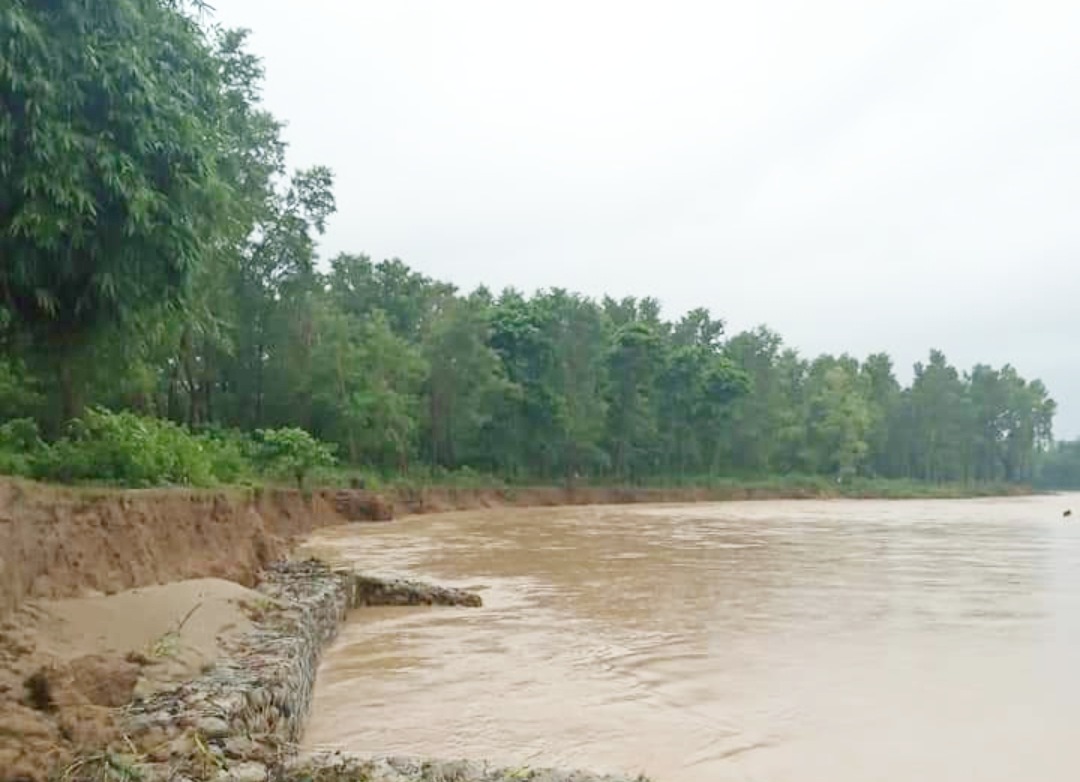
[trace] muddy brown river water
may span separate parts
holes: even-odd
[[[483,511],[410,518],[393,524],[331,529],[313,542],[369,572],[429,579],[482,592],[483,609],[367,609],[356,612],[324,659],[306,740],[310,748],[334,747],[362,753],[487,758],[503,764],[550,765],[648,773],[660,782],[843,782],[1074,781],[1080,778],[1080,521],[1062,518],[1065,507],[1080,511],[1080,495],[971,501],[801,501]]]

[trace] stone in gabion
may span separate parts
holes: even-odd
[[[410,582],[389,582],[363,577],[349,570],[333,569],[317,561],[275,563],[268,568],[258,590],[266,596],[266,605],[257,607],[262,615],[253,631],[229,647],[225,656],[200,678],[133,704],[127,712],[125,732],[146,754],[147,763],[142,769],[144,780],[219,779],[223,782],[265,782],[293,754],[310,707],[317,668],[323,647],[335,637],[348,609],[360,605],[359,594],[372,604],[377,600],[396,601],[388,604],[418,604],[479,605],[479,598],[459,590],[444,590]]]

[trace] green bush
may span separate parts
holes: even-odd
[[[0,356],[0,408],[6,415],[25,416],[40,410],[43,400],[38,380],[30,373],[22,362],[13,358]],[[0,332],[3,327],[3,317],[0,311]]]
[[[0,474],[12,474],[59,482],[100,482],[132,487],[171,485],[204,486],[253,482],[263,473],[296,481],[301,488],[315,471],[340,478],[334,470],[333,447],[318,441],[303,430],[290,428],[259,430],[253,438],[237,430],[209,429],[196,434],[171,421],[140,416],[130,412],[112,412],[103,408],[92,408],[69,425],[67,435],[49,446],[41,440],[36,423],[30,419],[14,419],[0,426]]]
[[[13,450],[25,453],[30,453],[43,447],[38,426],[34,420],[29,418],[19,418],[6,421],[0,428],[0,450]]]
[[[32,475],[32,461],[46,448],[40,437],[38,426],[32,418],[17,418],[0,425],[0,474],[27,476]]]
[[[268,472],[279,477],[289,477],[296,481],[298,488],[304,489],[305,480],[312,471],[322,467],[332,467],[336,462],[334,455],[334,446],[317,440],[304,430],[292,427],[277,429],[264,429],[256,431],[256,441],[258,445],[257,458],[260,465]]]
[[[209,486],[217,482],[211,457],[200,438],[192,435],[184,428],[170,421],[141,417],[129,412],[116,413],[100,408],[93,408],[70,424],[68,435],[43,451],[33,462],[34,477],[65,482],[86,481],[100,481],[136,487],[171,484],[176,485]]]
[[[218,482],[230,484],[250,482],[254,476],[254,468],[252,464],[252,455],[256,447],[249,437],[237,430],[212,429],[201,433],[198,437],[209,461],[211,473]]]

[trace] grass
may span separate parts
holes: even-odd
[[[1036,493],[1030,485],[999,482],[959,482],[937,483],[905,479],[859,477],[840,483],[830,477],[792,474],[767,476],[732,476],[698,475],[673,476],[631,481],[602,478],[583,478],[572,483],[575,489],[589,490],[685,492],[710,499],[786,498],[949,499],[1022,495]],[[567,484],[556,479],[520,479],[514,481],[475,471],[418,470],[405,475],[380,473],[357,466],[340,466],[321,470],[311,476],[307,492],[353,488],[361,484],[365,490],[410,499],[428,491],[491,492],[512,503],[518,493],[533,490],[563,490]],[[217,486],[212,489],[189,487],[164,487],[129,489],[113,484],[88,482],[80,485],[48,484],[71,496],[93,499],[110,496],[118,490],[172,494],[179,492],[200,496],[212,491],[244,499],[257,498],[264,490],[295,490],[295,483],[264,480]],[[21,479],[9,476],[9,482],[17,486]]]
[[[132,756],[122,755],[110,752],[101,752],[79,758],[67,767],[61,775],[62,782],[141,782],[145,777],[136,766],[137,759]]]
[[[194,613],[202,606],[201,602],[193,606],[176,626],[165,633],[152,644],[147,655],[150,659],[161,659],[175,656],[179,651],[181,632]]]
[[[934,483],[914,480],[858,477],[841,483],[824,476],[779,475],[775,476],[691,476],[656,478],[635,482],[599,479],[574,481],[574,489],[626,491],[654,491],[700,493],[718,499],[806,497],[832,498],[837,497],[894,499],[991,497],[1033,493],[1030,486],[1000,482]],[[450,474],[381,479],[366,486],[376,491],[405,494],[425,490],[464,490],[493,491],[512,501],[517,492],[532,489],[564,489],[567,484],[554,481],[528,481],[509,483],[502,479],[474,474],[465,477]]]
[[[932,482],[909,479],[858,477],[839,483],[833,478],[817,475],[788,474],[784,475],[751,475],[739,476],[695,475],[652,477],[640,480],[627,480],[611,478],[582,478],[572,484],[577,488],[624,490],[643,489],[671,490],[678,489],[710,491],[718,494],[807,495],[828,497],[879,498],[954,498],[1032,494],[1031,486],[1001,482]],[[357,478],[362,479],[363,488],[376,492],[399,493],[428,490],[479,490],[500,492],[508,496],[518,489],[564,488],[566,484],[558,479],[527,478],[512,480],[468,469],[454,471],[422,468],[404,475],[382,473],[359,466],[341,466],[317,472],[311,484],[317,488],[349,488]]]

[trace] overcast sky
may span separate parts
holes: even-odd
[[[906,382],[911,364],[937,346],[957,365],[1013,363],[1026,377],[1042,377],[1059,403],[1057,436],[1080,436],[1080,346],[1075,305],[1080,294],[1080,2],[976,0],[684,2],[525,2],[452,0],[212,0],[219,22],[252,29],[251,49],[266,62],[266,104],[284,121],[294,167],[323,163],[335,170],[338,211],[321,246],[324,257],[343,251],[402,259],[415,268],[466,289],[563,287],[593,295],[656,296],[671,316],[704,305],[727,321],[730,334],[765,322],[803,353],[889,351]]]

